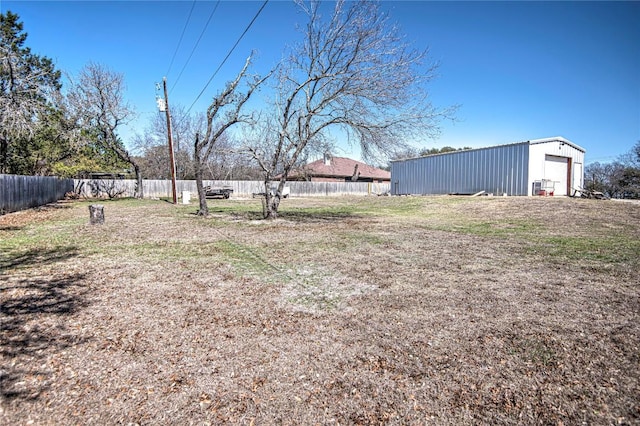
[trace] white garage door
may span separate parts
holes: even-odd
[[[555,182],[555,188],[554,195],[561,196],[567,195],[568,162],[568,158],[546,155],[545,158],[545,179],[550,180]]]

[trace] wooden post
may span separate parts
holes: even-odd
[[[94,225],[97,224],[103,224],[105,219],[104,216],[104,207],[103,205],[95,204],[91,204],[93,205],[89,205],[90,219],[90,224]]]
[[[174,155],[173,143],[172,134],[171,117],[169,108],[167,87],[166,84],[166,77],[164,77],[163,82],[165,101],[165,109],[167,126],[168,140],[170,160],[171,176],[172,184],[172,196],[173,204],[177,204],[176,176],[176,169]]]

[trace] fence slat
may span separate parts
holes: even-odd
[[[98,198],[115,197],[130,197],[134,196],[136,180],[97,180],[61,179],[56,177],[9,175],[0,174],[0,214],[26,209],[54,202],[63,198],[67,192],[74,192],[83,197],[94,197]],[[293,181],[286,184],[290,187],[290,197],[301,197],[351,195],[372,195],[385,193],[389,191],[390,183],[344,182],[297,182]],[[233,187],[233,197],[250,197],[255,193],[260,193],[264,191],[264,183],[260,181],[203,181],[204,185],[210,185],[214,187]],[[145,198],[171,197],[171,180],[143,180]],[[197,198],[196,182],[189,180],[177,181],[176,189],[179,195],[184,191],[188,191]]]
[[[286,184],[290,187],[290,196],[297,197],[356,195],[373,195],[387,193],[390,189],[390,183],[348,182],[303,182],[293,181]],[[74,185],[76,193],[83,197],[134,197],[136,180],[107,180],[103,179],[89,180],[76,180]],[[255,193],[264,192],[264,183],[260,181],[244,181],[208,180],[202,182],[205,186],[209,185],[213,187],[230,187],[234,190],[233,197],[240,198],[250,197]],[[145,198],[158,198],[171,197],[171,180],[143,180],[143,191]],[[192,180],[177,180],[176,189],[179,197],[183,191],[189,191],[193,197],[197,197],[196,183]]]
[[[33,176],[11,175],[0,174],[0,214],[12,212],[39,206],[54,202],[64,198],[66,193],[74,190],[74,180],[47,176]]]

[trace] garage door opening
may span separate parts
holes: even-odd
[[[545,155],[544,175],[544,179],[549,180],[554,182],[554,195],[560,196],[564,196],[568,195],[569,170],[568,163],[569,165],[569,158],[549,155]]]

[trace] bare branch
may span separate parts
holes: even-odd
[[[204,135],[196,135],[194,147],[194,162],[196,181],[200,202],[199,215],[208,215],[205,194],[202,183],[203,168],[214,150],[218,142],[230,128],[240,123],[254,123],[253,115],[243,113],[245,105],[259,87],[270,77],[271,73],[262,77],[246,75],[251,63],[252,55],[249,55],[243,67],[234,80],[227,84],[222,92],[215,96],[206,113],[206,130]],[[242,93],[240,86],[246,83],[247,89]]]
[[[273,109],[276,113],[277,130],[269,139],[273,144],[270,160],[260,160],[261,168],[269,162],[267,177],[281,173],[281,187],[288,174],[305,153],[326,147],[333,129],[339,129],[360,146],[364,157],[383,156],[406,145],[410,139],[432,136],[438,132],[438,120],[448,114],[450,110],[436,110],[429,101],[425,84],[435,76],[436,64],[424,65],[428,51],[412,49],[386,15],[380,11],[377,2],[368,0],[350,1],[338,0],[328,19],[323,18],[321,10],[325,4],[315,0],[298,0],[298,4],[308,18],[303,40],[290,54],[288,63],[281,68],[278,81],[277,94]],[[275,216],[279,200],[277,195],[268,214]]]
[[[78,79],[67,96],[70,108],[76,120],[85,131],[96,136],[98,143],[106,150],[114,154],[123,161],[132,165],[135,171],[138,183],[136,196],[142,198],[142,179],[139,166],[136,161],[126,148],[117,133],[118,129],[134,118],[134,111],[124,98],[124,93],[126,88],[123,74],[111,71],[107,67],[94,63],[88,63],[80,72]]]

